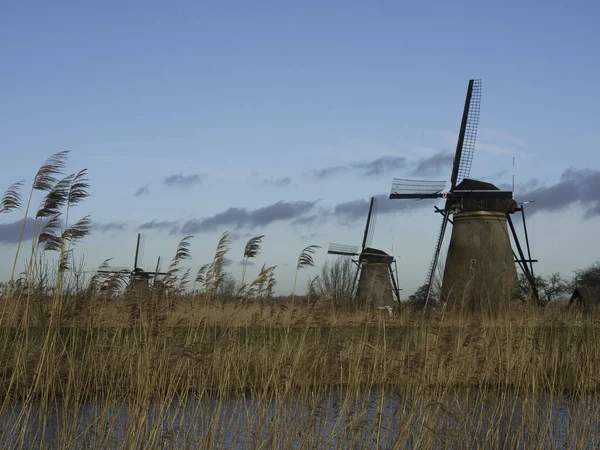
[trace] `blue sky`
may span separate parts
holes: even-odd
[[[120,266],[131,264],[138,227],[154,220],[169,226],[145,230],[144,263],[152,268],[157,256],[170,259],[180,238],[192,231],[193,270],[210,260],[221,231],[235,231],[230,258],[238,262],[248,235],[267,234],[259,263],[277,264],[278,291],[290,292],[297,253],[309,243],[324,246],[315,259],[322,265],[329,241],[359,245],[369,196],[389,193],[392,177],[409,176],[423,162],[428,178],[448,178],[447,155],[453,153],[468,78],[482,78],[483,94],[479,135],[472,175],[503,185],[511,182],[512,157],[516,159],[516,197],[534,195],[536,203],[528,208],[534,255],[541,273],[560,271],[566,276],[598,259],[600,172],[600,90],[597,86],[600,6],[593,2],[500,2],[267,2],[56,2],[3,3],[0,16],[0,83],[3,163],[0,172],[4,185],[23,179],[29,181],[48,155],[70,149],[69,170],[89,169],[92,197],[78,209],[79,214],[90,214],[99,228],[77,249],[91,269],[109,256]],[[406,296],[424,281],[440,219],[429,204],[417,207],[381,201],[373,245],[397,255],[401,284]],[[0,216],[0,253],[0,280],[9,277],[15,245],[8,236],[19,213]],[[122,228],[102,231],[100,226],[118,223]],[[304,271],[301,282],[319,270]],[[229,267],[238,275],[239,265]]]

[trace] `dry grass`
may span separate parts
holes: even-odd
[[[213,262],[201,275],[204,288],[195,295],[186,294],[180,262],[190,256],[187,238],[178,248],[164,289],[147,295],[98,293],[96,281],[83,293],[68,293],[64,254],[85,229],[69,227],[65,219],[64,228],[46,229],[44,236],[61,255],[56,281],[60,288],[46,296],[36,282],[45,268],[32,262],[23,281],[0,302],[0,448],[8,448],[528,448],[595,448],[598,443],[598,384],[600,380],[600,314],[581,315],[558,306],[543,309],[514,306],[494,310],[494,315],[408,311],[389,317],[386,313],[337,307],[326,299],[271,299],[273,268],[266,268],[264,277],[239,289],[245,295],[223,300],[218,294],[227,235],[223,235]],[[44,208],[56,218],[67,185],[77,178],[73,176],[55,190],[56,161],[50,158],[33,189],[46,191],[53,202],[44,202]],[[39,254],[34,242],[31,261],[37,261]],[[11,193],[10,208],[21,198]],[[81,190],[72,200],[81,200]]]

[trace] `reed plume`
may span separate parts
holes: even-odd
[[[179,242],[174,256],[165,276],[162,280],[163,284],[172,292],[176,291],[176,284],[180,270],[180,265],[182,261],[187,260],[191,258],[191,245],[190,241],[194,236],[186,236]]]
[[[313,255],[315,254],[316,250],[322,248],[318,245],[310,245],[303,249],[298,258],[295,275],[293,288],[292,295],[292,308],[294,303],[297,280],[299,270],[305,268],[310,267],[314,267],[314,262]]]
[[[13,210],[22,208],[22,198],[20,190],[23,186],[24,182],[22,181],[11,184],[5,192],[0,200],[0,213],[7,213]]]
[[[31,202],[34,191],[50,191],[57,181],[56,176],[61,173],[62,169],[65,167],[68,151],[63,151],[55,154],[48,158],[40,168],[36,174],[33,181],[26,207],[23,221],[13,263],[7,296],[9,296],[14,275],[22,242]]]
[[[229,237],[229,231],[225,231],[221,236],[216,249],[213,261],[208,269],[207,268],[205,279],[204,278],[205,291],[210,295],[214,294],[225,278],[224,265],[224,260],[225,256],[229,250],[229,246],[230,242]]]
[[[262,235],[250,238],[245,247],[244,252],[242,272],[241,282],[242,290],[244,285],[246,271],[248,260],[251,258],[255,258],[260,252],[262,240],[265,235]]]

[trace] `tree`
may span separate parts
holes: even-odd
[[[413,294],[408,297],[408,303],[413,306],[424,307],[425,305],[427,295],[428,285],[429,284],[425,283],[419,287]]]
[[[350,257],[339,257],[332,262],[328,260],[321,268],[320,274],[314,283],[314,295],[319,296],[329,296],[335,303],[348,302],[352,300],[352,287],[356,268]]]
[[[538,291],[540,301],[547,303],[558,298],[569,290],[569,282],[563,278],[558,271],[549,276],[545,277],[538,275],[535,276],[535,281]],[[529,294],[530,288],[530,283],[524,273],[519,273],[519,285],[522,299],[525,300]]]
[[[594,287],[600,287],[600,261],[597,261],[585,269],[576,270],[575,275],[572,282],[574,286],[573,287],[577,286]]]

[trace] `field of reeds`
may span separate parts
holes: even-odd
[[[127,289],[125,274],[95,276],[87,283],[78,283],[69,250],[91,230],[89,217],[70,223],[74,207],[88,195],[85,171],[59,178],[67,154],[58,154],[49,159],[36,175],[31,192],[39,191],[45,197],[35,215],[34,240],[19,242],[18,251],[29,251],[27,270],[11,279],[0,305],[0,448],[257,448],[396,448],[597,448],[599,443],[600,315],[594,311],[585,314],[556,305],[539,308],[525,304],[496,309],[494,314],[452,314],[441,309],[414,310],[404,307],[391,316],[378,310],[360,310],[324,295],[273,298],[274,269],[264,266],[256,280],[242,281],[233,295],[223,293],[223,258],[227,251],[227,233],[219,241],[213,263],[201,269],[194,280],[202,289],[188,289],[189,274],[181,265],[189,256],[189,240],[182,240],[163,281],[148,289]],[[23,206],[28,217],[29,203],[21,206],[20,184],[12,186],[2,200],[3,211]],[[312,264],[312,246],[298,256],[298,270]],[[43,262],[44,252],[58,252],[59,266],[49,269]],[[259,250],[260,238],[247,245],[246,260]]]

